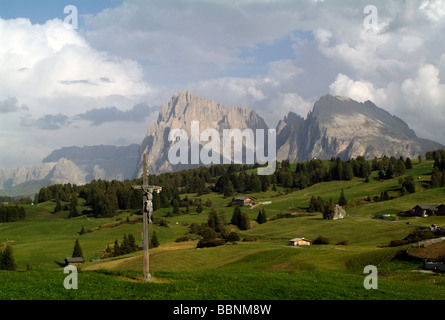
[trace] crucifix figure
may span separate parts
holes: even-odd
[[[143,201],[143,270],[144,280],[148,282],[151,280],[151,276],[149,272],[149,223],[152,223],[153,203],[152,204],[153,195],[153,191],[158,193],[162,191],[162,187],[156,186],[148,186],[148,170],[147,157],[145,153],[143,156],[143,185],[139,186],[133,186],[133,189],[138,190],[143,190],[144,194]]]

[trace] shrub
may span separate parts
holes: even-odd
[[[408,243],[406,240],[392,240],[391,242],[390,240],[389,247],[395,247],[404,245]]]
[[[217,235],[216,234],[215,230],[209,227],[203,227],[201,231],[201,236],[202,236],[204,241],[210,241],[215,240]]]
[[[348,241],[346,240],[344,240],[339,242],[335,245],[346,245],[344,246],[348,245]]]
[[[313,242],[313,244],[318,245],[316,244],[321,245],[325,245],[326,243],[326,245],[330,243],[330,241],[327,237],[321,236],[317,237]]]
[[[174,241],[177,242],[182,242],[189,241],[189,237],[185,236],[183,236],[178,238]]]
[[[221,246],[226,244],[225,240],[222,239],[206,240],[203,239],[199,241],[197,245],[197,248],[214,247]]]
[[[253,242],[257,241],[257,238],[250,237],[246,237],[241,240],[244,242]]]
[[[166,219],[162,219],[162,217],[159,221],[159,226],[164,227],[169,227],[168,222]]]
[[[237,241],[240,241],[240,239],[239,235],[235,232],[232,232],[228,235],[227,240],[228,242],[232,242],[233,243]]]

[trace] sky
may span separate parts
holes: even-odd
[[[244,106],[256,110],[272,128],[291,111],[305,117],[318,99],[327,94],[346,96],[361,102],[369,100],[405,121],[419,136],[445,144],[445,40],[445,1],[437,0],[209,0],[48,0],[44,1],[0,0],[0,151],[0,169],[37,164],[55,149],[68,146],[125,145],[142,142],[150,122],[157,118],[159,107],[178,91],[187,90],[226,106]]]

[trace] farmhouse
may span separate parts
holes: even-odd
[[[252,197],[237,197],[239,198],[235,198],[235,204],[238,206],[250,206],[254,204],[257,200],[256,198]]]
[[[76,257],[72,258],[66,258],[65,261],[66,266],[71,265],[78,265],[83,263],[84,261],[85,260],[81,257]]]
[[[415,216],[423,217],[427,217],[435,214],[438,210],[438,205],[417,205],[413,208]]]
[[[292,246],[309,246],[313,243],[309,240],[304,238],[296,238],[289,240],[289,245]]]

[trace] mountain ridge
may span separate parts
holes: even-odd
[[[10,188],[31,181],[48,180],[57,183],[72,183],[80,185],[95,179],[110,180],[122,180],[140,177],[142,165],[142,155],[147,152],[149,163],[149,172],[155,174],[192,168],[201,164],[172,165],[168,158],[168,152],[174,141],[167,140],[174,129],[182,129],[190,138],[192,121],[198,121],[201,132],[206,129],[214,129],[222,135],[224,129],[253,129],[262,129],[267,132],[269,128],[263,118],[250,108],[233,106],[226,107],[209,99],[198,97],[189,91],[185,90],[175,93],[170,100],[161,105],[158,118],[150,123],[146,134],[141,143],[123,147],[102,145],[98,146],[66,147],[56,150],[43,159],[42,163],[33,166],[10,169],[0,169],[0,189]],[[315,158],[326,159],[338,156],[344,160],[361,156],[368,158],[387,156],[400,156],[413,158],[432,150],[445,149],[443,145],[431,140],[418,138],[415,132],[400,118],[377,106],[372,101],[358,102],[347,97],[333,96],[328,94],[320,98],[305,118],[291,111],[276,125],[276,153],[278,161],[287,160],[292,162],[305,161]],[[189,150],[188,159],[192,156]]]

